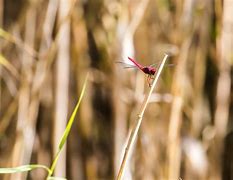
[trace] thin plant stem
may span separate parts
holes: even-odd
[[[134,143],[136,139],[139,129],[140,126],[143,118],[144,113],[149,101],[151,95],[153,91],[161,73],[166,61],[168,57],[168,56],[166,53],[162,61],[154,80],[149,92],[145,98],[139,114],[138,115],[137,119],[134,124],[130,133],[130,134],[125,151],[122,162],[120,168],[120,169],[117,176],[117,180],[121,180],[122,179],[125,168],[126,163],[127,161],[130,157],[129,155],[132,150],[132,146]]]

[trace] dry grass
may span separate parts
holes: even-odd
[[[171,54],[170,62],[176,64],[173,68],[165,68],[156,87],[157,91],[152,93],[143,121],[138,132],[131,159],[124,172],[126,179],[226,179],[233,176],[230,167],[233,158],[231,154],[233,105],[232,94],[232,33],[232,1],[208,0],[166,1],[162,0],[152,1],[147,0],[111,1],[64,1],[45,0],[37,1],[26,1],[0,0],[0,167],[13,167],[29,164],[42,164],[49,168],[57,150],[59,142],[77,98],[80,93],[85,75],[90,70],[90,83],[86,90],[86,95],[77,115],[79,120],[74,122],[66,149],[56,167],[55,175],[75,179],[112,179],[117,176],[126,139],[133,119],[136,117],[148,88],[144,74],[140,72],[121,68],[115,61],[126,60],[126,56],[134,56],[143,64],[152,64],[161,59],[165,53]],[[44,179],[47,175],[47,171],[35,170],[28,174],[24,173],[1,175],[0,179]]]

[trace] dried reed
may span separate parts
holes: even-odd
[[[157,82],[160,75],[167,59],[168,57],[168,55],[166,54],[161,63],[159,68],[152,85],[149,92],[145,98],[142,105],[140,112],[138,115],[138,119],[135,122],[133,126],[131,131],[130,132],[129,138],[126,146],[125,151],[122,162],[120,168],[117,178],[117,180],[121,180],[124,172],[126,163],[130,157],[129,155],[132,150],[133,150],[132,148],[135,141],[141,124],[145,110],[148,104],[149,100]]]

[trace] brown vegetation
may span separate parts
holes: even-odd
[[[127,60],[127,56],[135,57],[142,64],[152,64],[162,60],[165,53],[170,54],[168,62],[176,65],[170,68],[164,68],[157,85],[151,96],[144,115],[131,156],[125,167],[124,176],[126,180],[179,179],[233,179],[232,165],[233,161],[233,122],[232,70],[233,60],[233,1],[227,0],[185,0],[168,1],[160,0],[81,0],[47,0],[28,1],[0,0],[0,167],[14,167],[27,164],[41,164],[50,167],[68,120],[78,99],[86,74],[90,73],[86,91],[66,145],[58,161],[54,175],[71,179],[107,179],[115,179],[118,174],[129,132],[137,117],[145,95],[150,91],[144,73],[122,68],[116,61]],[[48,176],[46,171],[38,169],[28,173],[0,174],[0,179],[44,179]]]

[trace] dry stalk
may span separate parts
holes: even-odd
[[[224,1],[223,8],[224,9],[223,16],[223,21],[221,37],[219,44],[217,45],[217,49],[220,56],[220,72],[218,80],[217,88],[216,101],[216,108],[215,115],[214,119],[217,132],[217,137],[222,138],[226,135],[229,116],[229,112],[231,88],[231,80],[230,65],[233,61],[232,62],[233,57],[232,48],[233,39],[232,41],[233,35],[232,36],[233,31],[232,28],[228,28],[233,26],[233,22],[232,17],[233,14],[231,10],[233,5],[233,1]]]
[[[70,62],[70,21],[69,19],[63,24],[62,24],[59,30],[58,43],[58,53],[56,63],[56,84],[55,111],[55,115],[53,140],[54,144],[53,143],[54,156],[59,148],[60,136],[64,131],[66,127],[66,122],[68,111],[69,84]],[[57,164],[54,172],[55,176],[66,176],[66,145],[64,145],[62,153],[61,153]],[[71,7],[71,2],[64,0],[59,1],[59,5],[58,18],[60,22],[67,16]]]
[[[168,57],[168,55],[166,53],[165,56],[162,61],[159,68],[154,80],[149,92],[145,98],[143,102],[143,104],[139,114],[138,113],[138,118],[135,122],[131,130],[125,151],[122,162],[120,168],[119,172],[118,173],[117,180],[121,180],[124,172],[126,163],[127,161],[130,157],[129,155],[132,150],[132,146],[134,143],[136,139],[139,129],[139,128],[141,124],[144,113],[148,103],[151,95],[154,89],[160,75],[167,59]]]

